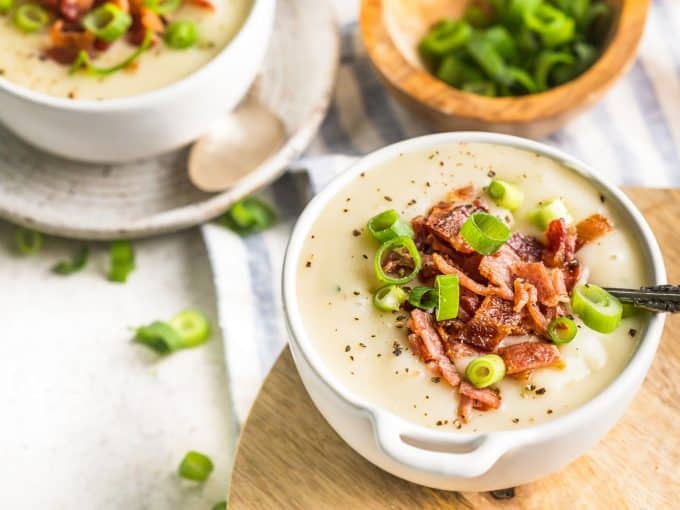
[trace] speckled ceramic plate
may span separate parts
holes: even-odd
[[[94,239],[134,238],[174,231],[207,221],[222,213],[231,203],[272,181],[305,149],[317,131],[328,106],[338,65],[339,39],[332,12],[327,2],[316,0],[279,0],[275,27],[269,52],[262,69],[257,89],[258,99],[269,107],[284,121],[288,137],[279,152],[256,168],[233,188],[221,193],[205,193],[198,190],[189,182],[186,169],[188,148],[152,159],[124,165],[93,165],[74,162],[43,153],[28,145],[0,125],[0,217],[44,232],[67,237]]]

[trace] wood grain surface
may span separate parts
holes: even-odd
[[[436,12],[456,17],[467,0],[361,0],[360,31],[370,59],[387,88],[403,106],[426,121],[433,128],[441,131],[460,130],[478,130],[495,131],[536,138],[555,132],[573,117],[598,101],[603,95],[633,63],[644,27],[650,0],[609,0],[618,15],[606,49],[594,65],[579,77],[566,84],[543,93],[519,97],[490,98],[461,92],[434,77],[419,65],[411,53],[426,30],[433,21],[431,13]]]
[[[299,509],[497,509],[663,509],[678,508],[680,496],[680,375],[680,316],[669,317],[659,351],[644,385],[621,422],[592,450],[560,472],[548,478],[517,488],[513,499],[498,500],[486,493],[458,493],[433,490],[405,482],[378,469],[350,449],[328,425],[313,405],[300,381],[288,350],[283,353],[267,379],[243,430],[233,471],[229,504],[230,510]],[[628,193],[645,214],[661,244],[667,266],[669,281],[680,282],[680,245],[676,228],[680,217],[680,190],[628,189]]]

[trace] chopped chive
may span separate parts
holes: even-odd
[[[168,354],[184,347],[186,343],[181,336],[170,324],[160,321],[156,321],[148,325],[137,328],[136,332],[135,341],[149,348],[162,355]]]
[[[529,213],[529,220],[542,230],[546,230],[552,221],[560,218],[564,219],[565,223],[568,225],[572,223],[573,219],[562,199],[558,198],[540,204],[539,206]]]
[[[414,241],[409,237],[402,236],[394,238],[382,244],[375,254],[374,261],[374,270],[379,281],[385,284],[402,285],[416,278],[422,266],[422,260]],[[383,267],[384,259],[393,253],[404,260],[407,256],[411,266],[410,271],[401,269],[396,273],[392,274],[388,274]]]
[[[81,270],[86,266],[89,256],[90,250],[87,245],[80,246],[80,248],[70,260],[64,260],[59,262],[52,267],[52,272],[61,275],[69,275]]]
[[[178,313],[170,320],[169,324],[182,338],[182,348],[193,347],[202,344],[210,337],[211,331],[210,324],[205,314],[197,310],[191,309],[187,309]]]
[[[95,35],[97,38],[107,42],[112,42],[119,38],[126,33],[132,24],[132,16],[118,6],[112,3],[107,2],[86,14],[82,20],[82,24],[85,29]]]
[[[442,321],[457,318],[459,311],[459,279],[458,275],[452,274],[450,275],[437,275],[435,279],[435,287],[437,298],[436,321]]]
[[[438,302],[438,296],[437,292],[434,288],[425,286],[417,286],[411,290],[408,301],[412,306],[426,310],[431,310],[437,306]]]
[[[572,309],[581,319],[587,327],[601,333],[607,334],[613,332],[618,326],[622,317],[622,305],[620,301],[605,290],[598,286],[593,284],[586,284],[584,285],[578,285],[573,289],[571,303]]]
[[[32,255],[38,252],[42,245],[42,236],[40,232],[23,227],[17,227],[15,234],[15,244],[18,252],[24,255]]]
[[[462,226],[460,230],[460,234],[470,246],[477,252],[484,255],[493,255],[508,240],[510,233],[509,228],[497,217],[487,213],[478,212],[471,215]]]
[[[405,236],[413,238],[414,233],[410,225],[400,217],[396,210],[390,209],[375,216],[369,220],[367,227],[372,236],[379,242],[383,243],[397,237]]]
[[[201,482],[205,481],[214,469],[213,461],[207,456],[199,452],[193,451],[188,451],[179,466],[178,471],[179,476],[185,479]]]
[[[469,382],[478,388],[485,388],[499,382],[504,378],[506,371],[505,363],[501,357],[495,354],[488,354],[476,358],[471,361],[466,368],[465,375]]]
[[[563,317],[558,317],[551,321],[547,329],[548,335],[553,342],[558,345],[569,343],[574,339],[577,333],[577,327],[574,321],[567,317],[561,316]]]
[[[487,189],[489,195],[499,206],[507,209],[513,211],[520,207],[524,198],[524,193],[516,186],[502,180],[498,179],[491,181]]]
[[[402,288],[397,285],[386,285],[377,290],[374,294],[373,299],[373,303],[376,308],[382,311],[395,311],[400,309],[401,305],[405,302],[408,297],[408,295]]]
[[[126,282],[129,275],[135,268],[135,259],[133,247],[129,241],[123,240],[112,241],[109,248],[110,262],[108,277],[109,281],[120,283]]]

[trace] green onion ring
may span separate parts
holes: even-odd
[[[567,225],[573,223],[573,219],[562,199],[558,198],[542,203],[528,214],[528,219],[544,232],[553,220],[561,218],[564,220]]]
[[[473,359],[467,366],[465,372],[466,379],[473,385],[478,388],[486,388],[499,382],[504,378],[506,371],[505,363],[501,357],[495,354],[487,354]]]
[[[568,42],[574,39],[575,31],[575,21],[558,9],[546,3],[540,3],[533,12],[529,13],[524,16],[524,22],[530,29],[539,34],[544,45],[550,48],[555,47]]]
[[[22,227],[17,227],[15,234],[15,244],[18,252],[24,255],[32,255],[38,252],[42,245],[42,234],[38,231]]]
[[[422,40],[419,46],[419,52],[426,60],[440,58],[454,50],[463,46],[468,40],[473,32],[472,28],[466,21],[457,21],[446,19],[436,24],[427,34]]]
[[[59,262],[52,267],[52,272],[61,275],[69,275],[81,270],[86,266],[89,256],[90,250],[87,245],[82,245],[71,260],[66,260]]]
[[[91,74],[97,76],[106,76],[126,68],[131,64],[143,53],[148,50],[151,45],[153,38],[153,31],[147,30],[145,37],[141,45],[125,59],[119,63],[113,66],[107,68],[103,68],[92,65],[90,61],[89,55],[86,50],[81,50],[78,54],[77,58],[69,68],[69,74],[72,74],[82,69]]]
[[[186,49],[195,45],[198,41],[198,30],[196,24],[190,20],[178,20],[171,23],[166,29],[164,36],[164,40],[168,46],[174,49]]]
[[[120,283],[126,282],[129,275],[135,268],[135,259],[134,252],[131,242],[124,240],[112,241],[109,248],[110,264],[108,275],[109,281]]]
[[[271,226],[276,220],[276,214],[268,205],[256,198],[251,197],[247,197],[233,204],[221,218],[220,223],[228,228],[241,235],[246,235],[262,231]]]
[[[142,326],[136,329],[135,342],[139,343],[149,348],[162,355],[168,354],[184,347],[184,341],[180,334],[168,323],[160,321],[156,321],[146,326]]]
[[[524,197],[524,193],[516,186],[503,180],[496,179],[491,181],[487,189],[487,192],[497,205],[511,211],[518,209],[522,204]]]
[[[537,90],[542,91],[547,90],[549,86],[548,81],[549,76],[555,65],[572,65],[576,62],[573,56],[565,52],[543,51],[538,56],[535,66],[534,78]]]
[[[183,342],[183,348],[196,346],[202,344],[210,337],[211,331],[210,323],[205,314],[197,310],[191,309],[186,309],[176,314],[169,322],[170,326],[177,331],[182,338]]]
[[[619,326],[622,316],[622,305],[619,300],[597,285],[589,284],[578,285],[573,289],[571,303],[572,309],[581,319],[587,327],[601,333],[607,334],[612,332]]]
[[[425,286],[416,286],[411,291],[408,300],[409,304],[417,308],[425,310],[432,310],[438,305],[438,296],[437,291],[433,288]]]
[[[24,4],[19,6],[14,13],[13,20],[15,25],[21,30],[28,33],[37,31],[47,24],[49,20],[49,15],[47,11],[41,7],[35,4],[30,3],[28,4]]]
[[[437,302],[436,317],[437,321],[450,320],[458,317],[459,309],[459,302],[460,298],[459,283],[459,277],[455,274],[449,275],[437,275],[435,279],[435,288],[437,295]]]
[[[558,317],[551,321],[548,326],[547,331],[549,338],[557,345],[565,344],[571,342],[575,337],[577,333],[577,327],[574,321],[567,317],[561,316],[563,317]]]
[[[487,213],[479,212],[471,215],[466,221],[460,229],[460,233],[467,243],[477,252],[484,255],[493,255],[507,241],[510,235],[510,229],[499,218]]]
[[[201,482],[205,481],[210,475],[214,468],[212,460],[204,454],[194,451],[189,451],[185,456],[181,462],[178,469],[178,473],[181,478]]]
[[[394,238],[382,244],[377,251],[374,258],[374,270],[379,281],[386,284],[402,285],[416,278],[422,266],[422,260],[414,241],[409,237],[403,236]],[[382,266],[384,256],[401,248],[405,248],[413,263],[413,268],[411,272],[401,277],[397,277],[386,274]]]
[[[119,38],[127,32],[132,23],[132,17],[126,12],[116,5],[111,3],[106,3],[89,12],[82,20],[82,24],[85,29],[94,34],[97,38],[107,42],[112,42]]]
[[[396,237],[400,237],[404,236],[413,238],[414,233],[410,225],[400,217],[396,210],[390,209],[377,215],[370,219],[367,225],[368,230],[375,239],[381,243],[388,241]]]
[[[395,311],[400,309],[401,305],[405,302],[408,297],[407,292],[397,285],[386,285],[376,290],[373,296],[373,303],[376,308],[382,311]]]

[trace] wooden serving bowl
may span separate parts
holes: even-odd
[[[360,16],[360,31],[369,56],[383,81],[394,96],[404,107],[422,118],[436,130],[481,130],[502,132],[536,138],[555,132],[573,117],[595,103],[633,63],[644,26],[650,0],[609,0],[615,13],[611,31],[604,52],[591,68],[577,78],[563,85],[542,93],[518,97],[490,98],[462,92],[437,79],[424,68],[417,55],[416,46],[429,27],[444,16],[459,18],[469,0],[362,0]]]

